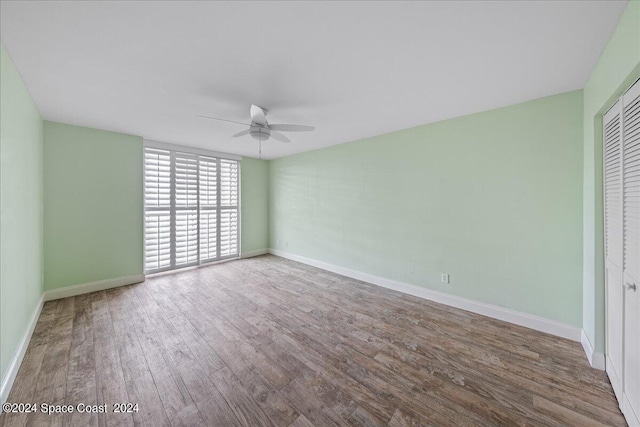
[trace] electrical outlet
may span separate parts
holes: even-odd
[[[443,273],[442,275],[441,273],[441,282],[447,284],[449,284],[449,274],[447,274]]]

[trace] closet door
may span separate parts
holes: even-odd
[[[640,241],[640,81],[636,83],[622,98],[623,122],[622,142],[623,160],[623,271],[624,297],[624,372],[623,376],[624,394],[622,409],[630,425],[640,425]]]
[[[605,115],[603,120],[604,178],[605,249],[606,313],[606,369],[618,401],[622,402],[623,392],[623,378],[624,358],[623,351],[624,329],[624,299],[622,275],[623,249],[622,251],[623,233],[622,206],[622,143],[621,103],[619,100]]]

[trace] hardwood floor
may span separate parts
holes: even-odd
[[[263,256],[147,279],[145,283],[48,302],[44,307],[8,401],[59,404],[108,405],[106,414],[2,414],[0,425],[76,425],[293,426],[298,427],[336,425],[394,426],[569,425],[582,426],[625,425],[605,373],[590,368],[580,344],[395,292],[273,256]],[[112,413],[111,403],[138,403],[138,413]]]

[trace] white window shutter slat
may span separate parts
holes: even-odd
[[[200,262],[212,261],[218,258],[217,246],[218,238],[217,215],[217,210],[201,210],[200,215],[200,235],[199,239],[200,251]]]
[[[190,264],[194,264],[198,262],[198,218],[197,209],[190,209],[188,210],[180,210],[176,212],[175,227],[175,266],[182,266]]]
[[[159,207],[168,208],[170,204],[170,152],[165,150],[161,150],[146,148],[145,151],[145,207]]]
[[[640,280],[640,82],[623,97],[623,149],[624,155],[623,166],[624,170],[623,183],[623,216],[624,238],[624,273],[636,280]]]
[[[225,209],[221,211],[221,217],[220,226],[221,230],[220,235],[220,252],[222,257],[227,257],[238,253],[238,208],[232,208],[230,209]]]
[[[238,254],[238,239],[239,235],[238,230],[238,193],[239,165],[237,161],[220,159],[220,206],[225,209],[220,210],[220,257],[227,257]]]
[[[238,174],[239,166],[237,161],[221,159],[220,164],[221,196],[220,206],[238,206]]]
[[[180,152],[176,152],[174,161],[175,197],[175,266],[179,267],[196,264],[198,260],[198,164],[197,155]]]
[[[145,216],[145,270],[159,270],[170,266],[171,219],[169,210],[171,202],[170,175],[170,152],[166,150],[161,150],[149,148],[145,148],[145,185],[144,189],[145,197],[144,204],[146,208],[161,209],[163,210],[146,211]]]
[[[200,229],[200,261],[203,262],[214,260],[218,258],[218,213],[217,209],[218,203],[218,166],[219,160],[215,158],[200,156],[199,159]]]
[[[604,127],[604,175],[605,197],[604,203],[605,217],[605,248],[607,259],[620,267],[622,259],[622,211],[621,158],[621,126],[620,107],[617,103],[604,117],[603,123]]]
[[[171,223],[170,211],[161,211],[147,212],[145,216],[145,267],[146,271],[163,269],[170,266],[171,228]]]
[[[185,207],[190,207],[197,208],[198,204],[198,161],[196,155],[184,153],[175,153],[175,202],[176,208]]]
[[[200,205],[206,207],[214,207],[218,205],[217,198],[218,190],[217,186],[218,180],[218,159],[201,156],[199,156],[199,197]]]

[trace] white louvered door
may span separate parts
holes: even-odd
[[[164,148],[164,144],[159,148],[152,146],[145,147],[145,272],[150,273],[184,267],[239,256],[239,161]]]
[[[603,118],[604,176],[605,255],[606,253],[605,272],[607,308],[607,325],[606,334],[607,338],[606,363],[606,368],[614,390],[619,399],[622,395],[623,351],[623,311],[622,268],[622,184],[621,180],[622,162],[621,139],[621,103],[617,102]]]
[[[605,115],[603,119],[605,239],[606,272],[606,370],[623,413],[631,426],[640,426],[640,290],[640,202],[640,82],[636,82]]]
[[[622,97],[623,123],[622,149],[623,153],[623,281],[624,304],[624,395],[622,409],[630,425],[640,425],[640,269],[640,82],[638,82]]]

